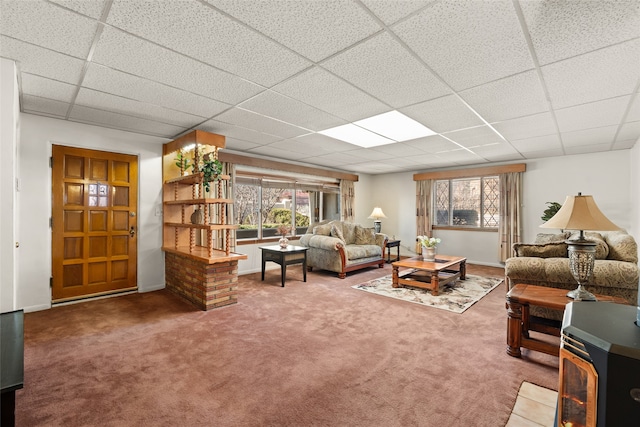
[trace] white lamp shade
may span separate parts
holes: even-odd
[[[561,208],[553,217],[539,227],[546,228],[551,228],[567,230],[598,230],[602,231],[619,230],[620,228],[609,220],[598,208],[592,196],[582,196],[580,193],[576,196],[568,196]]]
[[[375,207],[372,212],[370,216],[367,218],[377,220],[381,218],[387,218],[385,214],[383,212],[381,208],[377,207]]]

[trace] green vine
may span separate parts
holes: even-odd
[[[203,156],[205,157],[202,162],[202,164],[199,169],[203,174],[203,183],[205,191],[208,192],[210,191],[210,185],[212,181],[216,181],[222,173],[223,165],[218,159],[214,159],[209,156]]]
[[[188,169],[189,165],[189,158],[185,156],[184,152],[182,150],[178,150],[176,156],[175,161],[175,165],[182,171],[184,171]]]

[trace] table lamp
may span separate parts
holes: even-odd
[[[376,233],[380,233],[381,231],[381,223],[380,218],[387,218],[385,214],[383,212],[380,207],[375,207],[372,212],[370,216],[367,218],[372,219],[374,219],[374,229]]]
[[[592,275],[595,261],[596,242],[584,238],[584,230],[597,230],[602,231],[617,230],[621,229],[606,218],[590,195],[584,196],[579,192],[577,196],[568,196],[561,208],[553,217],[539,227],[546,228],[555,228],[565,230],[580,230],[578,239],[567,240],[569,261],[571,273],[578,283],[578,287],[566,294],[575,300],[596,301],[595,296],[582,287],[589,282]]]

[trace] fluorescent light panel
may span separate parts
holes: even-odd
[[[353,144],[366,148],[398,142],[410,140],[437,134],[435,132],[416,121],[395,110],[357,121],[351,124],[343,125],[317,132],[318,133]]]
[[[366,148],[376,146],[389,144],[397,142],[352,124],[347,124],[336,127],[317,132],[318,133],[337,139]]]

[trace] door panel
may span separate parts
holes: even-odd
[[[52,300],[57,302],[123,291],[136,288],[136,271],[137,253],[136,246],[137,224],[137,160],[134,156],[53,145],[52,181],[53,185],[52,234],[52,253],[53,277]]]

